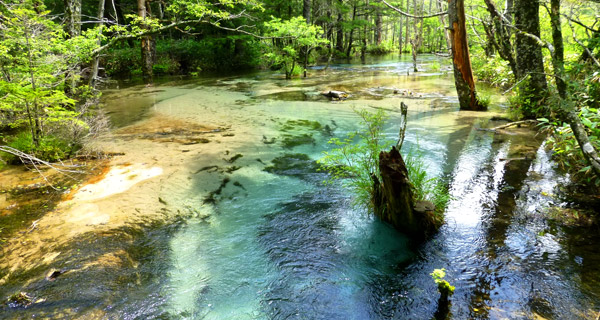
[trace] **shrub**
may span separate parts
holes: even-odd
[[[372,202],[375,191],[372,176],[378,177],[382,181],[379,170],[379,153],[390,148],[395,141],[386,140],[382,132],[383,126],[387,117],[383,109],[373,113],[364,110],[354,110],[361,118],[361,129],[350,134],[343,140],[336,138],[331,139],[329,143],[337,147],[328,152],[324,152],[324,157],[318,160],[322,170],[329,172],[332,178],[325,182],[330,183],[336,180],[341,180],[344,186],[348,187],[354,195],[354,205],[368,208],[371,213],[374,206]],[[428,178],[421,153],[416,148],[411,150],[403,156],[413,189],[414,201],[427,200],[433,202],[436,207],[436,219],[443,221],[440,216],[450,198],[446,187],[439,178]]]
[[[25,153],[33,155],[43,160],[51,162],[55,162],[59,160],[68,158],[79,146],[72,145],[67,141],[58,137],[49,135],[42,136],[39,142],[39,146],[35,146],[32,140],[31,133],[27,132],[21,132],[9,140],[8,146],[16,149]],[[20,160],[15,155],[3,155],[3,158],[9,163],[17,164]]]

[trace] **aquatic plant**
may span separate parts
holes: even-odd
[[[445,268],[441,268],[443,269],[434,269],[434,271],[430,274],[432,277],[438,288],[438,290],[442,296],[442,297],[446,297],[450,296],[454,293],[455,289],[455,287],[451,285],[448,281],[444,280],[444,279],[446,275]]]
[[[388,148],[392,145],[392,141],[386,141],[382,133],[384,123],[387,117],[383,109],[373,113],[364,110],[354,110],[361,118],[360,124],[362,129],[351,133],[345,139],[331,138],[328,143],[336,147],[330,151],[323,152],[324,156],[318,160],[322,171],[327,171],[330,175],[330,179],[326,180],[325,184],[331,184],[335,181],[341,180],[344,186],[351,190],[354,195],[353,205],[367,207],[371,213],[374,206],[372,200],[375,193],[372,176],[379,176],[378,156],[381,151]]]
[[[365,207],[372,213],[374,208],[373,199],[375,192],[373,181],[375,176],[381,181],[379,166],[379,153],[390,148],[396,142],[385,138],[382,132],[387,115],[382,109],[373,113],[363,110],[354,110],[361,118],[360,124],[362,129],[351,133],[344,139],[333,138],[328,142],[336,147],[330,151],[325,152],[323,157],[318,160],[322,170],[330,173],[330,179],[324,182],[330,184],[339,179],[354,195],[354,205]],[[435,206],[435,219],[439,222],[443,221],[442,213],[451,197],[444,183],[437,177],[432,178],[428,177],[423,160],[423,154],[418,150],[416,145],[403,155],[412,189],[413,201],[431,201]]]

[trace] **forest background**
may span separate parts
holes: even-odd
[[[479,0],[409,0],[395,1],[373,0],[305,0],[301,1],[205,0],[10,0],[0,2],[0,164],[37,161],[58,161],[86,151],[81,147],[109,127],[98,103],[101,89],[109,79],[134,78],[151,84],[156,76],[171,75],[199,76],[208,73],[223,73],[248,69],[269,68],[282,71],[286,78],[308,77],[307,66],[319,63],[328,65],[333,60],[360,58],[394,52],[411,55],[414,63],[413,71],[418,72],[418,54],[431,53],[447,57],[452,61],[461,109],[484,110],[490,101],[476,93],[475,80],[489,83],[511,93],[510,103],[512,120],[531,119],[537,121],[540,129],[548,134],[554,158],[579,183],[597,188],[600,184],[600,81],[600,3],[595,1]]]

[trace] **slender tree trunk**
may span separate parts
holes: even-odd
[[[366,59],[367,40],[369,36],[369,34],[367,28],[367,24],[365,24],[363,28],[362,37],[361,55],[361,59],[362,63],[365,63]],[[369,0],[366,0],[365,9],[368,12],[370,6]],[[369,21],[369,17],[368,13],[365,15],[365,19],[368,23]]]
[[[406,27],[405,31],[405,35],[404,44],[408,46],[410,42],[409,43],[410,35],[410,28],[411,21],[409,17],[407,16],[405,20],[405,27]],[[406,0],[406,12],[410,12],[410,0]]]
[[[71,38],[75,38],[81,34],[81,0],[64,0],[65,12],[65,21],[64,28],[70,39]],[[72,96],[77,85],[77,81],[75,75],[73,71],[69,71],[65,77],[65,92],[68,96]]]
[[[344,52],[344,45],[343,41],[344,31],[342,25],[343,21],[343,17],[342,12],[338,13],[337,22],[337,29],[336,50],[340,52]]]
[[[81,31],[81,0],[64,0],[65,12],[65,22],[64,26],[65,30],[71,39],[72,38],[80,35]]]
[[[501,58],[508,62],[510,68],[514,76],[518,81],[518,72],[513,46],[511,42],[511,37],[510,28],[505,27],[504,19],[508,18],[502,15],[497,9],[494,3],[490,0],[484,0],[492,21],[492,24],[490,28],[486,29],[486,32],[490,31],[494,46]],[[511,9],[512,7],[512,1],[511,3]]]
[[[352,46],[353,42],[353,37],[354,29],[353,27],[350,31],[348,39],[347,56],[348,59],[350,59]],[[352,22],[354,22],[356,18],[357,8],[355,3],[353,6],[353,9]]]
[[[25,26],[25,37],[27,49],[28,57],[28,65],[31,87],[34,93],[34,97],[32,102],[32,106],[30,106],[29,101],[25,101],[27,111],[31,129],[32,137],[32,141],[36,147],[39,147],[39,140],[42,134],[41,123],[38,104],[36,96],[37,86],[34,72],[35,68],[35,64],[32,52],[31,53],[32,46],[30,41],[31,35],[29,28]]]
[[[475,86],[470,59],[467,38],[467,34],[465,21],[464,0],[449,0],[449,21],[451,26],[450,33],[452,54],[455,82],[461,110],[484,110],[477,98]]]
[[[382,27],[382,15],[380,11],[378,10],[377,10],[375,23],[376,27],[375,32],[375,42],[377,46],[380,46],[382,42],[382,32],[383,34]]]
[[[560,16],[560,0],[551,0],[550,11],[550,17],[554,50],[552,54],[552,59],[557,89],[559,94],[562,99],[566,99],[566,92],[567,86],[563,79],[565,74],[564,67],[564,49]]]
[[[516,57],[516,62],[518,78],[529,76],[527,84],[527,93],[530,102],[528,106],[523,106],[522,110],[525,116],[529,118],[536,116],[536,109],[539,104],[545,97],[547,89],[547,84],[544,71],[542,49],[535,39],[518,32],[515,39]],[[515,21],[515,26],[520,30],[533,35],[540,37],[539,10],[539,0],[519,0],[514,3]]]
[[[152,35],[146,35],[141,37],[141,46],[142,68],[142,74],[144,83],[149,84],[153,82],[153,43]],[[137,0],[138,8],[138,16],[143,19],[149,18],[147,4],[147,0]],[[142,26],[143,28],[147,28],[143,21]]]
[[[398,40],[398,44],[399,54],[401,55],[403,51],[403,17],[400,17],[399,22],[399,29]]]
[[[307,23],[310,24],[311,22],[311,0],[303,0],[303,16]]]
[[[99,28],[98,32],[97,41],[98,46],[102,45],[101,44],[101,38],[103,30],[104,24],[104,20],[105,0],[99,0],[97,17],[100,22],[99,24]],[[98,55],[93,58],[91,65],[91,73],[90,77],[89,82],[90,87],[95,88],[96,82],[98,78],[99,66],[99,57]]]

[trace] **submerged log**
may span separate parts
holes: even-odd
[[[321,94],[332,99],[334,99],[343,100],[348,98],[348,93],[347,93],[343,91],[328,91]]]
[[[398,149],[394,147],[388,152],[381,152],[379,156],[379,165],[381,180],[373,175],[374,188],[375,192],[373,198],[375,213],[380,219],[390,224],[395,228],[418,240],[424,240],[437,231],[440,224],[436,219],[434,213],[435,206],[430,201],[420,201],[415,203],[412,188],[405,163]]]

